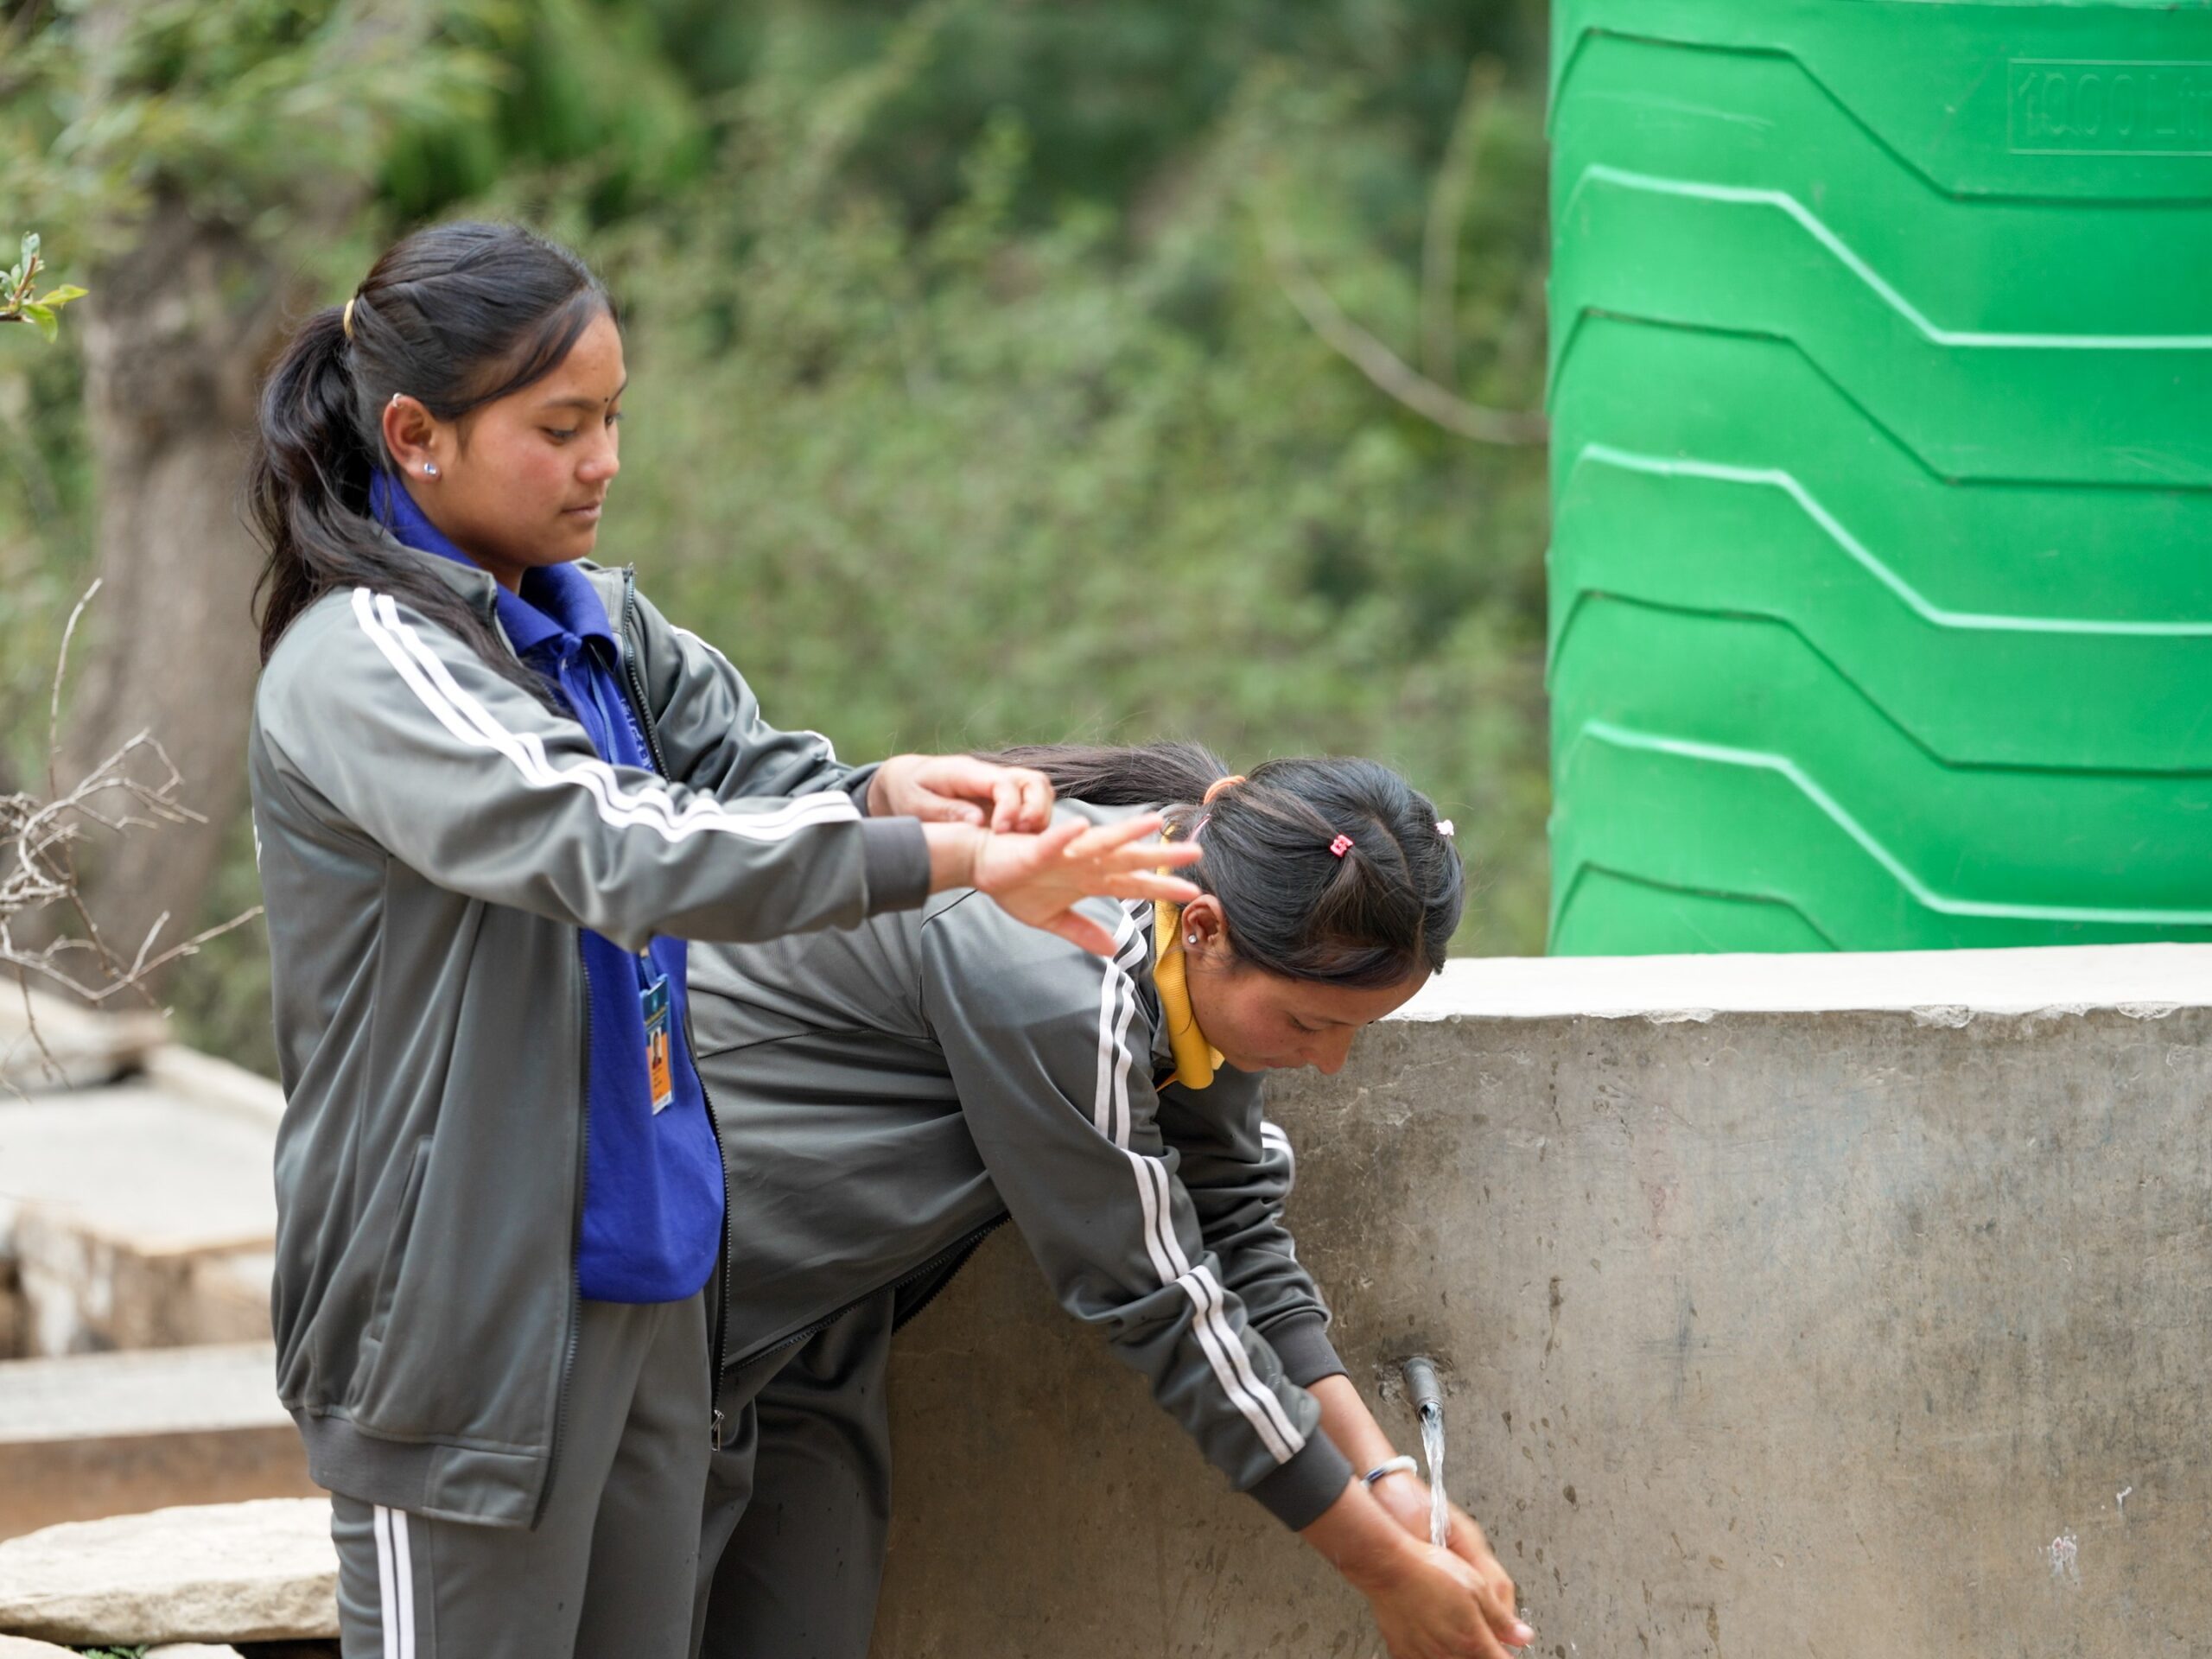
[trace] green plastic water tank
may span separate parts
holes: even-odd
[[[1940,0],[1556,0],[1552,99],[1554,505],[1549,631],[1554,789],[1552,950],[1564,953],[1929,948],[2212,938],[2212,10],[2202,4],[1944,3]]]

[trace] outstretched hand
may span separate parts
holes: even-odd
[[[1186,880],[1160,873],[1163,867],[1179,867],[1195,861],[1203,853],[1197,844],[1153,842],[1163,822],[1158,814],[1148,814],[1097,827],[1076,818],[1055,823],[1039,835],[988,834],[976,851],[969,883],[1019,920],[1049,931],[1103,957],[1114,954],[1114,936],[1097,921],[1073,908],[1079,899],[1095,896],[1187,903],[1201,891]]]

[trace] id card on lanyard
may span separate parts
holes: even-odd
[[[671,1103],[673,1097],[670,984],[665,976],[658,976],[640,992],[652,1111],[657,1115]]]

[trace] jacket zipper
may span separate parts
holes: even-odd
[[[922,1300],[895,1318],[894,1331],[901,1329],[922,1314],[950,1285],[983,1242],[1011,1218],[1003,1213],[971,1231],[957,1243],[897,1281],[891,1288],[894,1293],[929,1274],[944,1270],[944,1277]]]
[[[864,1292],[822,1318],[734,1361],[733,1369],[741,1369],[806,1341],[830,1327],[859,1306],[887,1291],[893,1294],[951,1263],[952,1271],[922,1301],[897,1319],[895,1328],[902,1328],[926,1309],[985,1240],[1011,1218],[1003,1211],[890,1283]]]
[[[711,1281],[716,1291],[712,1323],[709,1431],[711,1449],[718,1452],[723,1447],[726,1425],[721,1402],[727,1332],[728,1276],[732,1253],[729,1182],[717,1115],[712,1097],[696,1064],[696,1049],[688,993],[684,1000],[683,1021],[687,1062],[700,1091],[715,1145],[722,1188],[724,1215],[715,1271]],[[632,639],[638,608],[634,566],[624,570],[624,596],[617,639],[629,696],[655,772],[666,779],[669,776]]]
[[[579,1347],[582,1294],[578,1255],[588,1173],[588,1142],[590,1093],[589,1087],[592,1031],[588,966],[579,936],[578,957],[582,997],[582,1064],[580,1072],[582,1101],[577,1136],[578,1172],[572,1221],[568,1332],[546,1473],[531,1525],[534,1531],[542,1521],[554,1490],[572,1377]]]

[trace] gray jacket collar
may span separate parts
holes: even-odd
[[[456,593],[505,638],[504,630],[499,628],[497,612],[498,581],[482,568],[412,549],[379,525],[377,530],[385,555],[429,574]],[[592,579],[607,604],[608,614],[619,630],[627,575],[626,569],[606,569],[589,560],[579,560],[576,566]]]

